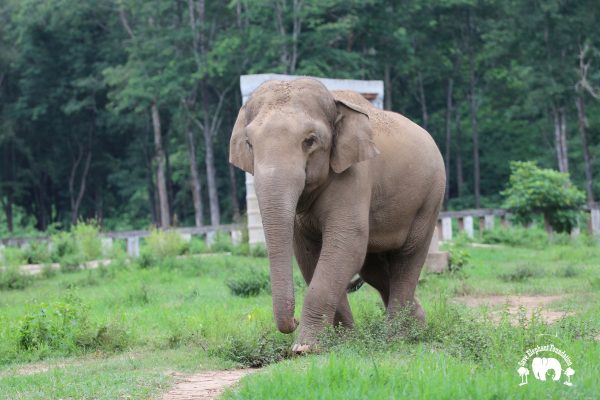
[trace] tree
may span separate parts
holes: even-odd
[[[582,204],[585,198],[584,193],[572,185],[568,174],[546,169],[541,169],[533,162],[511,162],[511,174],[508,188],[501,193],[505,198],[504,206],[514,212],[522,222],[531,222],[534,213],[543,213],[545,226],[550,232],[552,228],[560,232],[565,231],[569,232],[576,222],[575,217],[570,211],[577,210]]]

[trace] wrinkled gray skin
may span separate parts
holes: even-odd
[[[445,187],[444,163],[436,144],[425,130],[399,114],[379,110],[355,92],[329,92],[317,79],[301,78],[293,81],[269,81],[260,86],[240,110],[230,141],[230,163],[254,175],[255,186],[263,221],[270,263],[274,315],[278,329],[285,333],[293,332],[299,323],[294,317],[295,300],[292,273],[292,251],[296,257],[308,287],[299,324],[300,330],[293,349],[298,352],[311,351],[325,325],[337,324],[351,328],[353,320],[345,289],[356,273],[378,290],[390,316],[394,316],[401,307],[409,307],[417,318],[424,320],[424,312],[415,298],[415,290],[437,219]]]

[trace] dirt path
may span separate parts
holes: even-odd
[[[237,383],[243,377],[259,370],[255,369],[237,369],[239,370],[217,371],[209,371],[191,375],[174,374],[178,379],[175,385],[163,396],[163,400],[204,400],[215,399],[227,388]]]
[[[495,309],[501,308],[501,310],[492,311],[491,316],[494,321],[499,321],[505,308],[508,312],[511,323],[518,323],[520,309],[524,310],[527,318],[530,319],[533,313],[537,313],[543,321],[549,324],[555,323],[566,316],[574,314],[572,312],[551,310],[553,304],[558,302],[564,297],[559,295],[547,296],[526,296],[504,295],[492,295],[488,296],[467,296],[455,298],[456,302],[463,304],[469,307],[479,307],[486,306]]]

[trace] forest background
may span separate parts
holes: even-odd
[[[227,163],[229,138],[241,101],[239,78],[242,74],[279,73],[346,79],[381,79],[385,85],[385,108],[402,113],[427,129],[435,139],[445,159],[448,178],[445,208],[457,209],[501,206],[512,160],[535,160],[540,166],[570,173],[573,182],[585,192],[591,205],[600,195],[600,129],[600,9],[596,0],[405,0],[254,0],[211,1],[201,0],[0,0],[0,236],[20,235],[65,228],[78,221],[94,219],[106,230],[214,224],[243,220],[245,191],[243,173]]]

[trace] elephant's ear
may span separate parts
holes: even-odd
[[[376,156],[379,152],[373,141],[373,134],[372,127],[367,112],[359,106],[341,99],[336,99],[336,103],[338,115],[336,119],[332,151],[330,162],[333,172],[340,173],[349,168],[352,164],[367,160]]]
[[[229,159],[230,163],[243,170],[253,175],[253,154],[252,149],[247,142],[246,129],[247,120],[246,118],[245,105],[240,110],[233,129],[230,141],[230,146]]]

